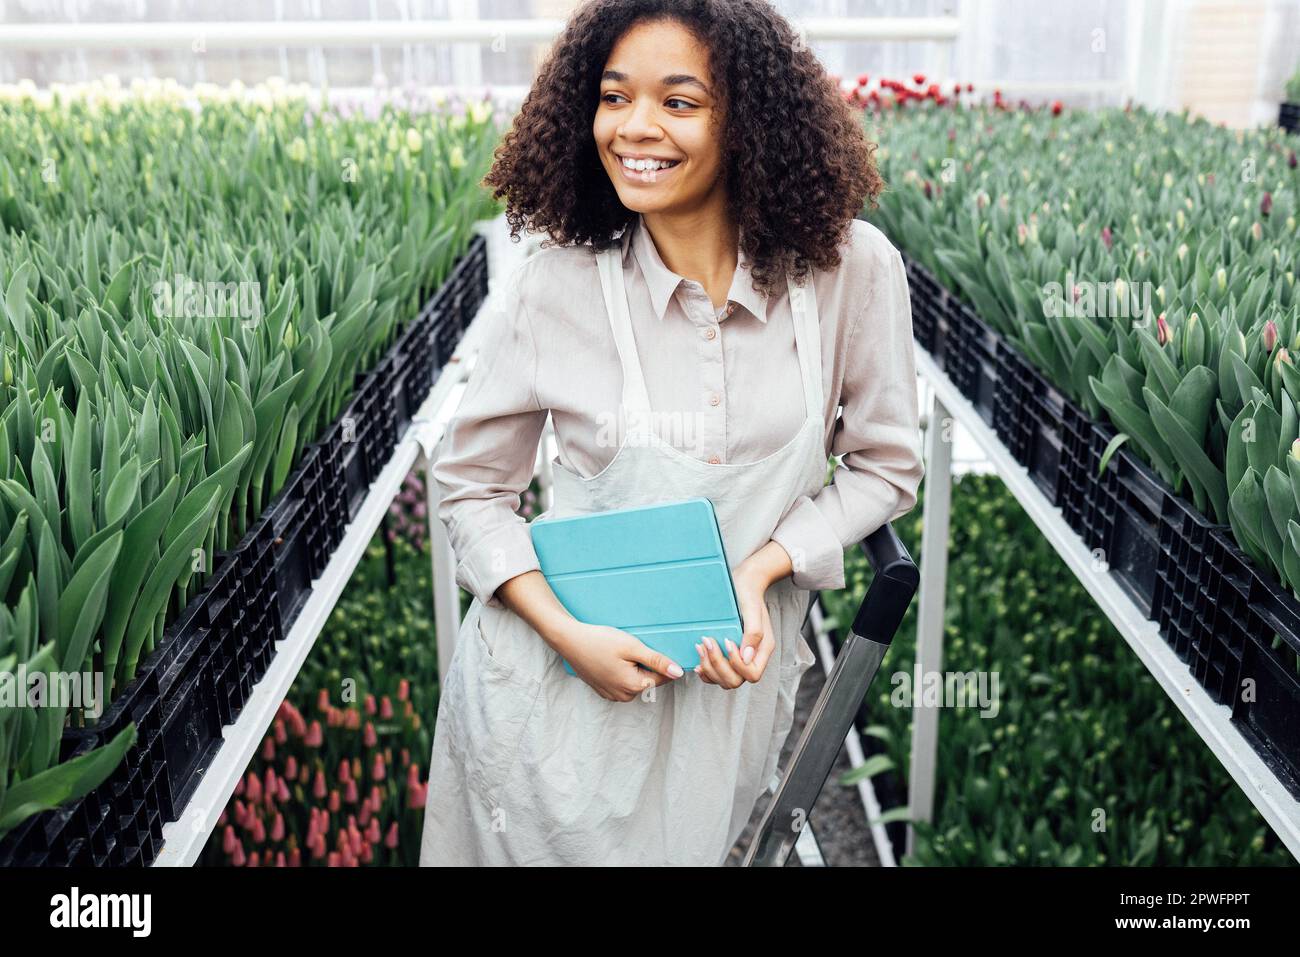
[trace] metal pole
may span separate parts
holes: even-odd
[[[437,455],[425,455],[421,454],[426,486],[427,500],[426,518],[429,524],[429,538],[432,562],[432,580],[436,643],[440,676],[448,673],[461,620],[460,589],[455,579],[456,559],[445,528],[437,515],[439,500],[438,488],[433,478],[433,464]]]
[[[477,10],[476,0],[457,0],[456,9],[466,13],[467,18],[426,20],[321,20],[319,1],[311,0],[315,19],[294,21],[181,21],[6,24],[0,35],[0,47],[13,47],[28,51],[40,49],[101,48],[189,49],[196,38],[202,36],[207,50],[291,46],[331,47],[402,46],[414,43],[461,43],[490,44],[497,40],[548,43],[557,38],[566,24],[561,18],[471,19],[467,15]],[[811,41],[954,41],[959,33],[956,17],[873,17],[843,18],[799,18],[794,24]]]
[[[912,684],[913,727],[909,781],[909,806],[912,820],[931,821],[933,816],[939,709],[924,707],[921,693],[926,675],[942,668],[951,490],[951,432],[955,424],[943,402],[935,395],[928,426],[917,635],[916,670]],[[914,827],[908,822],[905,853],[912,854],[914,849]]]

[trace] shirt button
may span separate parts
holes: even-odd
[[[710,405],[715,406],[719,405],[720,401],[720,396],[715,393],[710,396],[709,403],[710,401]]]
[[[729,316],[734,312],[735,306],[735,302],[728,302],[726,309],[726,315]]]
[[[704,333],[704,337],[708,340],[713,340],[716,336],[716,330],[712,328],[708,328]]]
[[[717,456],[713,456],[708,460],[709,464],[720,464],[720,460]]]

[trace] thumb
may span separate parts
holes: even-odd
[[[635,642],[630,651],[629,657],[634,661],[657,673],[670,678],[678,678],[684,675],[683,669],[665,655],[650,648],[638,639],[634,638]]]
[[[753,604],[747,604],[742,613],[744,632],[739,650],[743,661],[747,664],[753,660],[754,655],[762,641],[764,635],[761,606],[755,608]]]

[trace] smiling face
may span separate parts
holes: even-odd
[[[635,24],[617,41],[604,67],[593,131],[598,153],[623,205],[634,212],[655,214],[697,210],[722,195],[721,106],[714,96],[707,49],[690,31],[676,21],[662,20]]]

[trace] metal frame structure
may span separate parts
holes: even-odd
[[[466,43],[489,44],[495,41],[548,42],[556,38],[565,25],[563,19],[531,18],[519,19],[198,21],[111,23],[52,23],[8,25],[0,36],[0,47],[27,49],[146,49],[192,49],[196,40],[202,40],[208,50],[309,46],[399,46],[420,43]],[[956,17],[804,18],[794,22],[808,40],[951,41],[958,36],[959,22]]]

